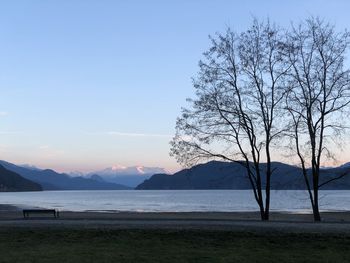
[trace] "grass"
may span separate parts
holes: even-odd
[[[143,263],[152,262],[236,262],[350,262],[350,236],[336,235],[332,236],[311,234],[274,234],[270,235],[264,234],[240,233],[220,231],[150,230],[62,230],[52,229],[48,230],[42,229],[1,229],[0,234],[0,262],[139,262]]]

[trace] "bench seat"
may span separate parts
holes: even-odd
[[[23,216],[26,220],[27,217],[28,219],[30,214],[39,214],[43,215],[46,214],[50,214],[54,216],[54,218],[58,218],[59,216],[59,212],[57,210],[53,209],[24,209],[23,212]]]

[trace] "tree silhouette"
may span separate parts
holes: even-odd
[[[275,26],[268,23],[259,23],[256,19],[250,28],[239,35],[228,29],[224,35],[218,34],[216,38],[211,38],[211,48],[204,55],[205,59],[199,63],[199,74],[194,80],[194,85],[196,92],[196,98],[190,101],[190,107],[182,110],[182,116],[178,118],[176,126],[176,134],[171,143],[172,147],[171,154],[176,157],[179,162],[186,165],[192,165],[202,160],[219,159],[238,163],[245,167],[257,203],[259,207],[262,220],[268,220],[270,207],[270,184],[273,171],[271,167],[271,143],[281,135],[283,130],[280,119],[283,100],[286,91],[284,83],[284,77],[290,66],[286,63],[283,51],[283,44],[284,34]],[[267,162],[266,169],[262,169],[262,161]]]
[[[344,68],[345,55],[348,50],[350,37],[348,32],[337,33],[335,27],[317,18],[310,18],[288,33],[286,45],[286,54],[291,65],[289,84],[290,88],[286,97],[286,107],[292,119],[291,132],[293,140],[293,149],[298,155],[301,165],[313,211],[315,221],[321,221],[319,209],[318,194],[320,187],[347,174],[346,173],[322,183],[320,173],[321,162],[331,154],[329,145],[334,143],[335,138],[345,129],[344,121],[342,117],[350,102],[350,71]]]

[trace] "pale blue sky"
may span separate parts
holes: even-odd
[[[28,163],[43,167],[48,167],[63,171],[79,170],[86,171],[95,170],[116,164],[131,165],[160,166],[172,171],[180,168],[169,155],[169,141],[174,132],[175,121],[186,98],[194,95],[190,77],[195,75],[201,54],[209,47],[208,35],[223,30],[228,26],[238,31],[247,28],[253,16],[263,19],[267,17],[283,26],[311,15],[324,17],[342,29],[350,26],[350,1],[295,0],[285,1],[237,1],[203,0],[151,1],[61,0],[53,1],[9,0],[0,2],[0,159],[18,163]],[[348,157],[343,155],[339,161],[347,161]]]

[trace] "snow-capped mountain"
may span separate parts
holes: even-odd
[[[29,164],[20,164],[22,165],[18,165],[18,166],[31,170],[36,171],[38,171],[43,170],[33,165]]]
[[[167,172],[164,168],[156,167],[135,166],[128,167],[119,165],[116,165],[102,170],[89,173],[88,175],[91,175],[96,174],[105,177],[124,176],[131,175],[135,176],[136,175],[151,175],[159,173],[167,173]]]
[[[70,172],[67,174],[73,177],[82,177],[86,176],[86,173],[85,173],[78,171],[74,171]]]

